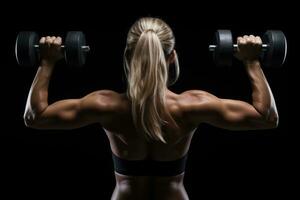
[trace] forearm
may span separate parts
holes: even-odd
[[[29,92],[25,109],[24,117],[25,123],[29,123],[32,121],[48,107],[48,89],[50,78],[52,74],[54,63],[47,62],[45,61],[41,61],[41,64],[37,72],[32,84]]]
[[[275,122],[274,121],[278,122],[278,115],[276,106],[274,98],[271,90],[262,70],[259,61],[253,61],[249,62],[245,62],[247,72],[249,76],[251,82],[252,90],[252,105],[266,120]]]

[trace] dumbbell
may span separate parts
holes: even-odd
[[[22,66],[33,66],[38,64],[39,58],[39,35],[35,32],[23,31],[18,34],[16,39],[15,48],[15,53],[16,59],[18,64]],[[77,31],[68,32],[65,40],[65,44],[60,46],[64,52],[64,57],[67,64],[73,66],[77,66],[79,67],[84,65],[86,61],[86,53],[91,49],[86,45],[86,41],[85,36],[83,32]]]
[[[260,55],[260,58],[263,65],[269,67],[277,67],[282,65],[285,61],[286,56],[287,52],[287,43],[286,38],[283,32],[279,30],[269,30],[265,32],[262,38],[262,51]],[[213,51],[213,59],[215,64],[219,66],[232,66],[232,61],[233,55],[237,50],[238,45],[233,43],[231,30],[216,30],[214,37],[214,41],[212,45],[209,45],[209,51]]]

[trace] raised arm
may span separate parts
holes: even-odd
[[[60,47],[61,45],[61,37],[43,37],[40,41],[40,47],[41,63],[38,69],[29,92],[25,109],[24,118],[25,125],[33,128],[44,129],[70,129],[79,127],[96,122],[103,123],[108,119],[111,112],[113,112],[113,96],[116,95],[113,91],[109,91],[105,90],[92,93],[80,99],[73,99],[58,101],[50,105],[48,103],[48,89],[50,78],[56,62],[57,61],[62,58]]]
[[[211,124],[223,128],[233,130],[265,129],[278,127],[278,114],[274,98],[272,92],[261,68],[260,63],[258,60],[258,56],[261,50],[261,39],[258,37],[251,36],[238,37],[238,52],[235,56],[241,60],[244,64],[250,80],[252,88],[252,104],[245,102],[236,100],[222,99],[203,91],[188,91],[183,94],[190,104],[186,103],[185,106],[186,113],[192,123],[196,125],[202,122]]]

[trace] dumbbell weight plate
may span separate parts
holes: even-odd
[[[86,61],[86,51],[84,51],[81,47],[86,45],[86,42],[85,37],[83,33],[78,31],[71,31],[67,33],[67,34],[65,42],[65,59],[68,64],[72,66],[75,66],[79,67],[84,65]]]
[[[265,51],[261,54],[261,58],[263,65],[268,66],[277,66],[277,67],[281,66],[284,62],[286,57],[287,49],[287,43],[286,38],[283,32],[278,30],[268,30],[264,35],[262,39],[263,43],[268,45],[268,47],[266,51]]]
[[[38,60],[38,55],[34,46],[36,43],[37,45],[39,41],[39,37],[37,33],[33,32],[25,31],[23,31],[18,34],[15,45],[15,53],[16,59],[19,65],[26,66],[33,66],[37,64]]]
[[[216,46],[216,48],[213,53],[213,59],[216,65],[219,66],[231,66],[232,64],[233,49],[233,45],[232,34],[230,30],[217,30],[214,37],[214,43]]]

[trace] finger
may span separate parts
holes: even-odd
[[[239,41],[243,38],[239,36],[238,38],[237,36],[237,43],[239,43]]]
[[[51,43],[51,37],[49,36],[47,36],[45,42],[46,44],[50,45]]]
[[[251,42],[255,43],[255,36],[254,35],[250,35],[249,37],[251,41]]]
[[[256,45],[256,40],[254,35],[250,35],[249,38],[249,44],[252,45]]]
[[[251,37],[250,36],[246,36],[245,39],[246,43],[251,43]]]
[[[238,44],[241,45],[247,44],[246,43],[246,39],[244,38],[242,38],[240,39]]]
[[[53,44],[60,46],[62,42],[62,38],[60,37],[56,37],[54,41],[53,40]]]
[[[57,37],[53,36],[51,38],[51,43],[55,43],[54,42],[56,38]]]
[[[41,37],[41,38],[39,42],[40,44],[44,44],[46,39],[45,37]]]
[[[262,41],[260,37],[258,36],[256,36],[255,39],[256,43],[260,45],[262,45]]]

